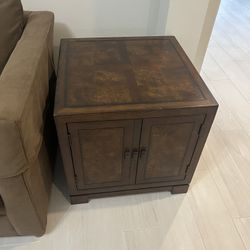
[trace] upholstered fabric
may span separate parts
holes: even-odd
[[[26,168],[27,170],[23,173],[14,177],[0,179],[0,194],[4,202],[7,216],[15,231],[15,235],[33,235],[40,236],[45,232],[47,219],[47,212],[51,183],[51,170],[46,149],[43,143],[37,159],[33,162],[28,164]],[[2,226],[0,223],[0,229]]]
[[[45,108],[49,90],[49,80],[54,70],[53,66],[52,53],[53,30],[54,18],[53,13],[47,12],[25,12],[25,27],[22,36],[18,42],[0,76],[0,236],[33,235],[40,236],[46,231],[47,211],[51,187],[51,164],[48,159],[48,155],[44,140],[44,128]]]
[[[11,224],[7,216],[0,216],[0,236],[2,237],[6,237],[16,235],[16,231],[15,230]]]
[[[43,133],[43,113],[48,93],[48,80],[53,70],[52,51],[53,29],[53,14],[49,12],[33,12],[29,14],[25,29],[0,77],[0,166],[9,166],[0,168],[0,178],[5,178],[17,175],[26,170],[28,163],[33,161],[37,158],[41,145]]]
[[[0,0],[0,75],[10,55],[15,47],[17,42],[21,36],[23,30],[24,20],[22,4],[21,4],[20,0]]]

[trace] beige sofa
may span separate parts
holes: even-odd
[[[52,52],[53,29],[54,17],[52,13],[48,12],[25,12],[25,27],[23,33],[0,76],[0,236],[29,235],[41,236],[45,232],[47,217],[47,211],[51,187],[51,163],[48,156],[46,142],[44,139],[45,115],[47,99],[49,91],[49,80],[54,72]]]

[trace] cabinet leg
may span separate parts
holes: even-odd
[[[172,187],[171,194],[175,194],[186,193],[188,191],[189,187],[188,183],[187,185],[183,185],[175,186]]]
[[[89,202],[89,197],[87,196],[71,196],[70,198],[71,204],[74,204],[87,203]]]

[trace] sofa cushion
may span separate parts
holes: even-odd
[[[20,0],[0,0],[0,75],[8,59],[16,45],[17,42],[20,38],[23,30],[24,22],[24,18],[22,5]]]

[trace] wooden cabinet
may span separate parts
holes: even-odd
[[[174,193],[186,192],[193,175],[217,110],[218,105],[180,46],[174,37],[143,37],[139,38],[70,39],[63,40],[61,45],[55,107],[54,113],[62,157],[72,203],[87,202],[89,198],[127,194],[168,190]]]
[[[86,194],[85,199],[92,197],[95,192],[99,193],[103,195],[107,194],[114,189],[127,190],[131,187],[135,190],[156,184],[166,185],[166,183],[179,183],[182,188],[180,192],[187,190],[188,186],[183,184],[189,175],[189,169],[198,141],[200,132],[205,120],[205,115],[190,115],[181,117],[166,117],[129,120],[90,122],[67,123],[68,133],[68,142],[72,156],[75,178],[75,183],[77,190],[82,191]]]
[[[128,120],[101,122],[71,123],[68,125],[69,135],[69,142],[71,149],[73,162],[75,169],[77,189],[99,188],[133,184],[148,183],[184,180],[186,176],[188,167],[191,161],[192,155],[197,144],[200,128],[204,120],[204,116],[189,116],[185,117],[179,117],[157,118],[138,120]]]

